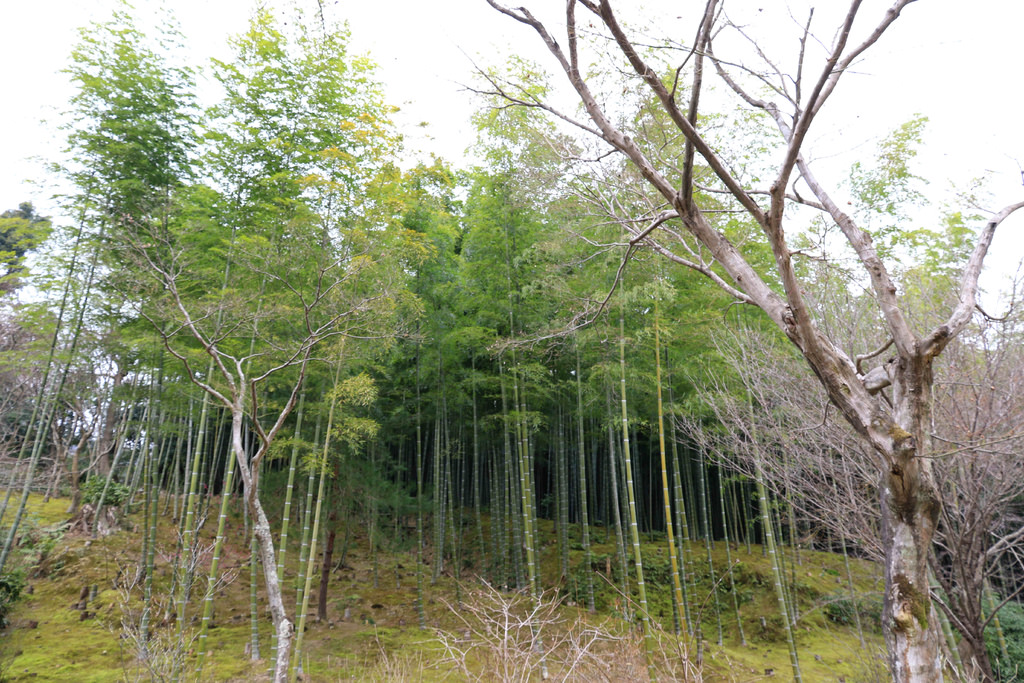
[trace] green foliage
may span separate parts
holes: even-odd
[[[366,373],[361,373],[357,375],[339,382],[328,394],[328,399],[335,401],[342,405],[359,406],[363,407],[371,405],[377,400],[377,386],[373,379]]]
[[[25,202],[20,204],[18,209],[4,211],[0,216],[0,291],[8,292],[20,286],[19,275],[24,269],[24,258],[27,253],[35,249],[49,236],[51,229],[51,220],[38,215],[31,203]]]
[[[382,104],[379,87],[372,78],[373,65],[364,59],[351,56],[348,51],[348,30],[337,25],[315,25],[300,14],[280,23],[269,8],[258,8],[246,31],[230,40],[236,56],[233,62],[214,61],[214,75],[224,89],[224,99],[210,110],[208,166],[231,195],[238,225],[261,230],[308,207],[315,213],[317,226],[327,234],[357,216],[367,180],[382,171],[396,141],[388,117],[392,111]]]
[[[985,644],[989,657],[1001,680],[1016,680],[1024,670],[1024,607],[1019,602],[1011,601],[998,611],[998,616],[1007,647],[1008,660],[1003,658],[995,628],[991,623],[985,631]]]
[[[64,522],[47,525],[42,525],[34,515],[19,526],[20,537],[18,550],[22,558],[21,563],[22,568],[31,571],[33,575],[47,575],[63,568],[63,557],[53,558],[52,553],[64,537],[68,525]]]
[[[72,63],[66,71],[78,89],[71,100],[73,121],[69,126],[68,143],[78,165],[67,170],[86,198],[82,199],[105,216],[123,225],[155,219],[166,205],[166,191],[179,185],[189,172],[189,154],[194,142],[192,109],[194,74],[190,68],[169,65],[166,56],[181,38],[172,27],[164,26],[156,44],[136,28],[128,11],[118,9],[109,22],[92,24],[81,29],[79,41],[72,51]]]
[[[851,599],[848,593],[839,593],[827,598],[823,610],[824,614],[831,622],[843,626],[852,626],[855,622],[858,611],[864,627],[872,627],[876,630],[880,630],[882,607],[882,602],[879,596]]]
[[[18,569],[13,571],[8,571],[0,575],[0,630],[4,629],[9,625],[8,616],[14,605],[20,598],[26,584],[24,573]]]
[[[924,181],[913,173],[911,166],[922,140],[922,133],[929,119],[919,114],[902,125],[879,142],[875,159],[870,164],[854,163],[850,173],[850,185],[859,218],[873,233],[875,246],[882,258],[906,257],[905,248],[912,245],[914,232],[907,229],[908,213],[913,207],[923,202],[923,196],[918,188]]]
[[[104,477],[91,476],[81,486],[82,501],[89,504],[96,505],[99,501],[107,481]],[[110,507],[118,507],[126,501],[131,494],[131,488],[112,479],[104,498],[104,505]]]
[[[927,117],[918,114],[895,130],[879,143],[873,164],[866,166],[860,162],[854,163],[850,176],[850,183],[860,211],[866,214],[876,214],[897,222],[904,218],[909,207],[922,200],[922,196],[915,186],[921,179],[912,172],[911,165],[921,141],[922,132],[928,121]]]

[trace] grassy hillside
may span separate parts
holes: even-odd
[[[426,629],[417,627],[415,563],[411,553],[371,553],[363,529],[351,528],[343,563],[332,573],[326,621],[308,625],[303,652],[304,680],[314,682],[498,679],[501,666],[537,667],[539,660],[530,646],[531,629],[504,627],[503,616],[521,615],[537,607],[517,594],[486,590],[475,577],[477,548],[464,548],[460,584],[448,572],[426,588]],[[139,536],[132,532],[137,521],[129,515],[119,531],[97,541],[63,528],[65,499],[43,503],[35,498],[19,552],[27,569],[25,594],[10,613],[10,625],[0,637],[0,670],[4,681],[55,681],[106,682],[160,679],[171,666],[160,656],[172,650],[179,630],[166,599],[154,619],[149,672],[138,660],[137,636],[140,613]],[[703,543],[691,547],[690,595],[704,641],[674,638],[668,557],[663,538],[650,537],[643,552],[651,615],[659,624],[657,666],[679,678],[684,669],[712,681],[788,680],[790,664],[769,564],[758,546],[732,548],[732,580],[728,577],[725,547],[720,541],[711,550],[716,579],[711,576]],[[536,618],[545,651],[544,663],[555,681],[567,671],[566,657],[575,656],[580,662],[576,680],[646,680],[642,637],[622,616],[633,610],[615,585],[618,579],[614,547],[601,529],[595,531],[594,562],[597,614],[589,615],[580,607],[585,576],[579,548],[572,551],[573,573],[559,583],[556,535],[550,522],[541,522],[543,584],[562,587],[548,592]],[[797,645],[805,681],[882,680],[881,639],[874,625],[880,605],[880,574],[870,563],[850,561],[865,630],[863,647],[853,626],[853,613],[842,556],[802,550],[799,565],[787,550],[788,572],[795,583],[798,608]],[[229,520],[228,543],[222,562],[228,581],[217,589],[208,660],[201,678],[212,681],[261,681],[268,663],[249,661],[249,573],[243,520],[237,510]],[[173,582],[174,533],[168,518],[158,537],[154,595],[167,596]],[[199,576],[184,633],[195,635],[206,575]],[[292,605],[298,544],[290,551],[285,598]],[[270,654],[269,619],[260,623],[260,652],[266,658]],[[734,582],[746,644],[741,645],[730,585]],[[203,543],[210,544],[213,524],[207,523]],[[195,665],[194,647],[185,666]]]

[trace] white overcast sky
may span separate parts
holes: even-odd
[[[907,8],[894,27],[843,82],[815,127],[810,151],[815,157],[834,158],[837,170],[871,153],[878,138],[919,112],[930,117],[920,168],[935,190],[984,176],[992,192],[992,209],[1024,198],[1020,169],[1024,164],[1024,53],[1019,46],[1024,23],[1024,3],[1020,0],[919,0]],[[402,108],[398,117],[413,149],[423,149],[457,162],[474,137],[467,119],[476,105],[459,84],[471,80],[472,60],[496,64],[511,48],[543,61],[535,34],[498,14],[480,0],[324,0],[325,7],[350,21],[355,52],[368,53],[378,64],[389,102]],[[0,211],[31,199],[45,213],[56,213],[41,165],[28,159],[56,160],[60,147],[59,133],[52,123],[72,92],[61,73],[80,26],[109,17],[115,0],[0,0],[0,95]],[[226,36],[243,30],[256,0],[135,0],[136,15],[152,13],[165,4],[173,9],[198,63],[205,64],[210,56],[227,57]],[[778,38],[791,32],[790,12],[801,21],[806,17],[807,0],[725,0],[732,15],[773,46],[775,39],[791,55],[794,47]],[[657,25],[687,42],[692,36],[692,22],[679,14],[701,8],[700,0],[618,0],[621,7],[657,6],[670,8],[658,14]],[[994,249],[1001,269],[1024,256],[1024,215],[1006,223]],[[823,14],[847,3],[836,0],[818,0],[816,23],[824,40],[831,40],[833,24]],[[890,3],[885,0],[865,0],[859,21],[861,26],[873,23]],[[563,0],[536,0],[530,5],[551,12],[554,21],[564,9]]]

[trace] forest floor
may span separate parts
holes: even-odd
[[[407,529],[372,554],[364,526],[341,522],[325,620],[308,623],[302,652],[303,682],[505,680],[541,666],[531,641],[536,634],[504,619],[534,608],[545,647],[543,662],[554,680],[594,681],[648,680],[639,630],[621,617],[628,604],[608,577],[617,575],[613,536],[600,527],[593,530],[595,615],[581,608],[586,577],[579,542],[572,544],[570,559],[573,570],[538,608],[514,594],[487,590],[478,579],[472,538],[479,538],[473,517],[467,514],[459,582],[447,568],[432,582],[429,551],[426,559],[424,627],[418,625],[414,547]],[[136,579],[140,562],[139,517],[127,515],[120,530],[98,540],[65,528],[68,500],[32,498],[17,553],[26,570],[26,590],[10,614],[10,626],[0,634],[0,681],[71,681],[85,683],[166,679],[179,630],[167,597],[154,618],[148,671],[140,662],[137,641],[141,588]],[[655,621],[654,660],[663,678],[681,680],[684,671],[695,680],[742,682],[791,679],[790,657],[769,561],[759,546],[732,545],[732,578],[723,542],[709,549],[715,576],[708,568],[709,551],[702,542],[689,547],[691,622],[700,624],[703,639],[673,637],[669,561],[664,536],[645,537],[643,556],[650,614]],[[804,681],[884,681],[883,644],[878,628],[882,581],[877,565],[850,559],[856,599],[851,601],[843,555],[801,550],[798,563],[789,547],[784,551],[788,581],[795,589],[798,611],[795,639]],[[265,681],[271,644],[266,605],[260,601],[259,646],[263,661],[250,661],[249,549],[238,510],[228,520],[227,542],[221,565],[228,579],[216,589],[206,662],[200,677],[195,671],[195,640],[189,643],[182,680]],[[154,595],[168,596],[173,580],[174,528],[163,521],[158,532]],[[550,522],[540,521],[542,585],[554,585],[561,572],[555,529]],[[200,570],[184,630],[186,640],[196,636],[207,576]],[[287,565],[297,564],[301,526],[293,531]],[[212,544],[216,501],[201,536],[201,544]],[[286,604],[294,605],[295,575],[285,572]],[[314,614],[321,569],[317,562],[310,612]],[[854,625],[856,604],[863,626],[863,644]],[[740,638],[734,593],[746,644]]]

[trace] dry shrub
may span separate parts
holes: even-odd
[[[536,679],[538,673],[545,680],[594,683],[600,681],[615,683],[649,680],[642,634],[627,624],[603,617],[590,617],[581,611],[563,607],[553,591],[534,599],[524,592],[505,593],[485,584],[468,592],[459,606],[447,605],[462,627],[457,632],[439,631],[437,636],[445,652],[444,661],[467,681],[525,682]],[[668,680],[700,680],[699,672],[680,649],[668,643],[672,638],[662,637],[652,659],[658,674]]]

